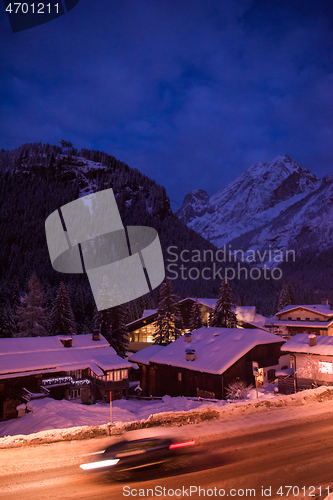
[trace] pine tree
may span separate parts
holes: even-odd
[[[295,291],[293,286],[289,281],[288,286],[288,291],[291,305],[295,305],[296,304]]]
[[[237,319],[236,315],[234,311],[235,305],[233,301],[232,293],[231,288],[226,278],[222,283],[220,290],[220,294],[215,306],[212,319],[209,326],[216,327],[233,328],[237,323]]]
[[[115,307],[101,310],[95,313],[94,322],[94,327],[99,329],[100,334],[104,336],[111,346],[114,348],[118,355],[124,358],[128,349],[128,332],[125,319],[126,315],[126,311],[124,305],[120,305]],[[109,289],[108,280],[106,276],[104,276],[99,297],[99,303],[106,305],[110,303],[111,293]]]
[[[75,312],[74,314],[76,323],[77,331],[77,333],[83,333],[84,330],[85,332],[85,325],[87,321],[87,315],[85,311],[84,296],[84,292],[82,287],[78,286],[76,289],[76,293],[73,297],[73,301],[74,303],[73,308]]]
[[[200,306],[196,298],[195,302],[192,307],[190,312],[189,325],[190,331],[193,331],[202,327],[203,327],[203,322],[202,322]]]
[[[18,327],[17,337],[22,337],[38,335],[44,336],[48,335],[48,320],[46,308],[44,307],[45,303],[45,295],[40,282],[36,274],[34,272],[28,282],[28,286],[29,292],[25,294],[21,302],[21,305],[17,307],[16,314],[16,319]]]
[[[110,333],[107,339],[110,344],[116,351],[119,356],[125,358],[128,347],[128,330],[126,324],[126,310],[123,305],[119,305],[112,308],[111,311],[111,322],[112,328]]]
[[[8,301],[7,303],[3,305],[0,309],[0,338],[8,338],[15,337],[15,336],[17,329],[12,311],[12,310],[11,306]]]
[[[75,321],[71,305],[69,294],[64,283],[61,282],[58,289],[56,297],[53,303],[50,319],[50,330],[53,335],[71,335],[76,334],[76,328]]]
[[[294,289],[290,282],[284,284],[280,293],[278,307],[278,311],[279,311],[285,308],[286,306],[291,305],[295,305],[295,294]]]
[[[154,324],[155,329],[154,338],[154,343],[156,344],[163,345],[171,343],[171,341],[175,340],[182,335],[183,324],[181,315],[178,304],[179,300],[177,296],[172,293],[172,288],[170,280],[167,278],[160,288],[160,296],[157,310],[158,314],[157,320]]]

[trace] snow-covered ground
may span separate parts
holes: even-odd
[[[123,400],[115,401],[112,406],[112,421],[122,428],[122,423],[142,421],[154,415],[156,419],[155,425],[179,425],[187,422],[187,415],[191,416],[191,410],[196,412],[196,418],[190,422],[198,422],[206,420],[206,415],[213,411],[218,427],[221,427],[221,419],[234,427],[236,418],[243,416],[249,426],[258,424],[258,411],[267,423],[280,422],[288,420],[329,411],[333,411],[333,388],[322,387],[288,396],[279,396],[274,393],[274,385],[267,384],[258,389],[259,397],[257,401],[255,388],[249,392],[246,400],[233,403],[222,401],[199,401],[181,397],[172,398],[166,395],[162,400]],[[34,434],[27,440],[34,439],[38,436],[39,442],[63,439],[65,434],[74,438],[89,426],[104,426],[107,433],[106,424],[110,422],[110,406],[106,403],[87,406],[70,402],[66,400],[58,401],[48,398],[27,403],[31,411],[21,418],[0,423],[0,447],[14,445],[27,439],[23,436]],[[266,418],[262,415],[266,411]]]
[[[90,425],[93,426],[107,424],[110,420],[110,405],[105,403],[92,405],[73,403],[66,400],[57,401],[50,398],[30,401],[27,405],[30,411],[24,417],[7,421],[0,423],[0,437],[17,435],[19,434],[26,435],[40,431]],[[184,397],[176,397],[164,396],[162,400],[140,400],[134,399],[114,401],[112,405],[112,422],[128,422],[146,419],[151,415],[160,413],[186,411],[211,406],[221,407],[231,404],[224,401],[213,402],[192,400]],[[267,384],[258,389],[259,398],[274,398],[274,385]],[[250,390],[247,400],[252,400],[256,398],[256,390]]]

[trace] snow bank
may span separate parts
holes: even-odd
[[[121,400],[115,402],[112,410],[113,424],[109,424],[110,418],[110,410],[108,404],[99,404],[88,406],[69,402],[64,400],[56,401],[49,398],[29,402],[30,413],[21,418],[1,423],[0,434],[5,437],[0,438],[0,448],[4,448],[80,439],[88,439],[112,435],[119,435],[126,431],[158,426],[179,426],[214,420],[232,418],[238,416],[291,406],[305,405],[312,402],[320,402],[333,400],[333,387],[322,386],[316,389],[301,392],[287,396],[259,393],[261,398],[231,403],[222,400],[215,403],[200,401],[194,401],[183,397],[173,398],[165,396],[162,401]]]

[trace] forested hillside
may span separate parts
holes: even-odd
[[[48,307],[53,303],[60,281],[64,281],[69,291],[75,318],[82,331],[82,324],[90,328],[94,310],[94,303],[86,275],[64,274],[53,271],[47,249],[44,224],[49,214],[66,203],[86,194],[108,188],[113,188],[124,225],[147,225],[155,228],[159,234],[165,258],[169,259],[168,246],[177,247],[177,254],[186,249],[189,256],[193,250],[201,252],[208,250],[216,251],[215,247],[175,217],[170,208],[170,202],[164,187],[124,163],[105,153],[85,149],[78,152],[74,147],[53,146],[48,144],[35,143],[24,145],[13,151],[0,151],[0,283],[1,315],[5,309],[7,317],[15,313],[16,308],[27,289],[27,281],[35,270],[47,295]],[[281,286],[288,276],[279,281],[261,279],[257,280],[232,280],[231,284],[236,302],[245,305],[256,305],[258,312],[267,315],[274,314]],[[172,281],[173,291],[181,297],[217,297],[221,279],[203,279],[202,270],[212,263],[195,262],[194,266],[199,270],[199,279],[181,278]],[[127,305],[127,321],[139,316],[144,308],[153,308],[157,306],[158,290]],[[307,289],[302,277],[298,276],[299,280],[294,285],[301,301]],[[171,279],[175,276],[167,272]]]

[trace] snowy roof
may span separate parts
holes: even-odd
[[[115,351],[101,335],[101,341],[92,341],[91,335],[78,335],[73,337],[73,346],[68,348],[64,347],[60,340],[61,337],[41,337],[0,339],[0,375],[4,376],[9,374],[22,376],[23,372],[27,375],[36,371],[40,373],[59,371],[68,371],[89,368],[97,375],[103,375],[102,370],[110,370],[131,367],[131,364],[117,355]]]
[[[144,310],[142,316],[142,318],[144,318],[153,314],[157,312],[157,309],[146,309],[148,310]]]
[[[281,310],[276,313],[276,317],[284,313],[289,312],[293,310],[301,308],[302,309],[309,310],[309,311],[325,315],[326,316],[331,316],[333,315],[333,311],[330,306],[331,305],[318,304],[314,304],[316,305],[291,305],[287,306]]]
[[[276,326],[284,326],[303,327],[322,328],[326,328],[330,326],[333,322],[333,318],[328,321],[320,321],[292,320],[279,320],[279,318],[274,317],[272,318],[266,322],[266,326],[273,324]]]
[[[150,357],[150,362],[169,365],[207,373],[222,374],[239,359],[254,347],[261,344],[270,344],[283,342],[283,340],[275,335],[265,331],[257,329],[246,329],[206,328],[204,327],[192,332],[190,343],[184,341],[184,335],[178,339]],[[195,361],[187,361],[185,351],[188,348],[195,349]]]
[[[206,306],[212,309],[214,308],[217,301],[217,299],[215,298],[197,298],[198,303]],[[196,298],[189,298],[195,302]],[[184,299],[182,300],[186,300],[188,299]],[[180,302],[182,302],[181,300]]]
[[[293,366],[289,368],[283,370],[279,370],[275,371],[275,376],[277,377],[282,376],[286,377],[292,375],[294,372]]]
[[[100,335],[100,341],[92,341],[92,334],[86,334],[84,335],[62,336],[32,337],[10,338],[6,338],[0,339],[0,356],[7,354],[12,354],[32,352],[33,353],[41,351],[62,350],[63,352],[64,347],[61,340],[67,340],[72,338],[72,348],[78,349],[85,348],[102,348],[110,345],[102,335]],[[0,361],[1,363],[1,356]]]
[[[309,334],[297,334],[289,340],[281,347],[281,351],[289,352],[302,353],[308,353],[322,355],[326,355],[333,356],[333,336],[324,336],[316,335],[316,346],[309,346]]]
[[[148,309],[143,311],[142,317],[135,320],[127,324],[127,326],[130,326],[144,319],[154,315],[157,313],[157,309]],[[215,306],[217,299],[205,298],[198,298],[197,300],[199,304],[201,304],[213,309]],[[181,299],[179,302],[179,305],[188,300],[193,300],[191,301],[195,302],[196,298],[186,297],[188,298]]]
[[[140,350],[129,357],[128,360],[134,363],[146,364],[148,365],[151,357],[159,352],[160,350],[165,348],[165,346],[157,345],[150,345],[150,346]]]

